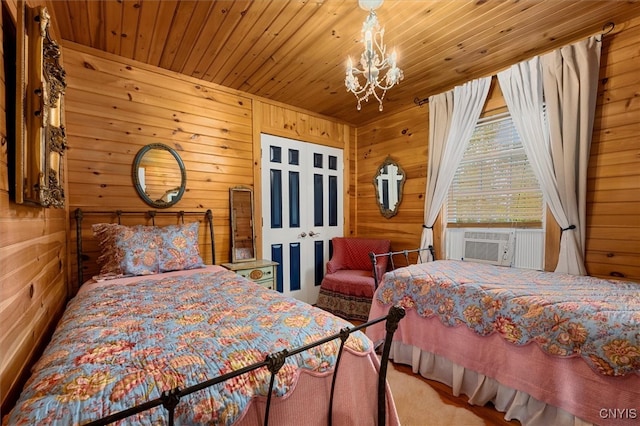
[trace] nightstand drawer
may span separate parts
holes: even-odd
[[[254,281],[271,280],[273,279],[273,266],[266,266],[264,267],[251,269],[239,270],[236,272],[240,275],[246,278],[250,279]]]
[[[256,284],[258,284],[268,289],[273,290],[274,290],[274,280],[270,279],[266,280],[260,281],[256,281]]]

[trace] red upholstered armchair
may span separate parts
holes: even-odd
[[[367,321],[375,287],[375,282],[373,272],[373,265],[370,253],[378,254],[390,252],[390,240],[381,239],[353,238],[337,237],[332,239],[333,254],[327,265],[326,274],[321,284],[317,306],[323,309],[349,320],[356,320]],[[377,274],[380,278],[387,269],[388,257],[380,257],[377,262]]]

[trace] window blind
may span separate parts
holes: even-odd
[[[509,113],[503,113],[479,120],[475,130],[456,173],[448,195],[447,215],[449,223],[481,223],[542,222],[543,197],[537,180],[530,165],[519,137]]]

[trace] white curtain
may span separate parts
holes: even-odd
[[[557,271],[580,275],[587,274],[584,262],[586,214],[586,179],[596,99],[600,57],[600,44],[594,36],[586,40],[557,50],[546,55],[517,64],[498,74],[499,83],[530,162],[538,179],[552,214],[563,230],[561,240]],[[545,126],[543,115],[543,92],[546,103],[549,127]]]
[[[491,83],[491,76],[471,81],[461,86],[457,86],[451,91],[429,97],[429,141],[427,181],[424,212],[424,223],[421,238],[421,248],[425,249],[434,244],[433,226],[453,180],[455,173],[464,153],[485,103]],[[422,259],[427,261],[427,256]]]

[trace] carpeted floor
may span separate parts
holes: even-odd
[[[388,365],[387,377],[393,396],[400,420],[402,426],[485,426],[485,421],[466,409],[444,403],[437,392],[426,383],[418,378],[397,370],[393,368],[391,361]]]

